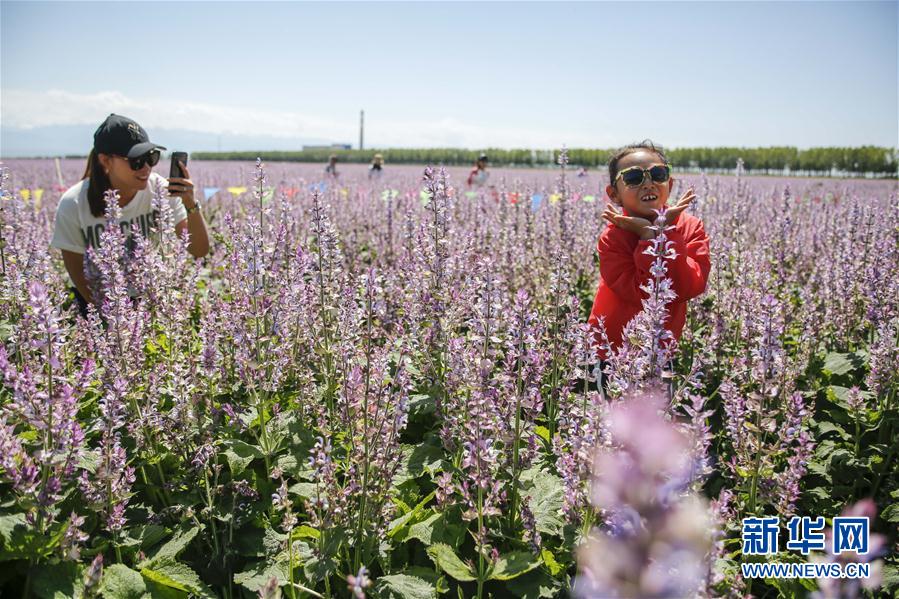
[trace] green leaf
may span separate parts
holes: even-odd
[[[831,481],[831,475],[828,469],[826,464],[823,464],[817,461],[809,462],[808,468],[810,472],[817,475],[823,477],[829,484]]]
[[[85,450],[79,457],[77,463],[77,467],[81,469],[87,470],[90,474],[94,474],[100,461],[100,452],[97,450]]]
[[[288,493],[297,495],[304,499],[314,499],[316,495],[316,484],[308,482],[299,482],[288,488]]]
[[[526,551],[516,551],[505,555],[501,555],[494,565],[490,573],[489,580],[511,580],[540,566],[542,562],[541,558]]]
[[[183,527],[176,533],[174,537],[153,552],[142,562],[137,566],[141,568],[150,567],[155,563],[170,558],[173,560],[178,557],[196,536],[202,528],[195,526],[189,528]]]
[[[24,514],[18,512],[14,513],[0,515],[0,560],[4,560],[30,557],[29,553],[24,550],[27,543],[26,539],[28,527]]]
[[[291,534],[293,539],[302,538],[306,538],[319,539],[321,535],[320,531],[310,526],[306,525],[301,525],[301,526],[294,528]]]
[[[541,552],[541,556],[545,565],[546,565],[552,576],[556,576],[564,569],[556,560],[553,554],[550,550],[543,548]]]
[[[436,402],[432,396],[425,394],[418,394],[410,396],[408,405],[410,417],[419,417],[435,413],[436,411]]]
[[[418,577],[405,574],[397,574],[393,575],[383,576],[378,579],[376,587],[377,597],[401,599],[436,599],[437,595],[436,589],[433,583]]]
[[[831,385],[828,387],[829,393],[836,401],[841,408],[848,410],[848,405],[847,400],[850,390],[849,388],[836,385]],[[874,396],[870,391],[860,389],[859,394],[866,402],[870,402]]]
[[[406,533],[405,529],[409,523],[424,517],[425,507],[436,495],[436,491],[432,491],[410,511],[391,522],[388,528],[388,537],[392,537]]]
[[[255,564],[249,569],[234,575],[234,583],[242,586],[255,594],[273,577],[278,580],[279,585],[287,584],[288,580],[288,565],[283,562],[270,563],[266,561],[260,561]]]
[[[562,584],[558,579],[551,577],[541,570],[535,570],[506,583],[506,587],[509,592],[515,596],[524,599],[550,599],[563,596],[561,588]]]
[[[146,550],[161,542],[170,531],[162,526],[154,524],[147,524],[142,527],[141,542],[141,547]]]
[[[144,579],[139,572],[133,570],[122,564],[113,564],[104,568],[103,574],[98,591],[104,599],[141,599],[147,591]]]
[[[882,578],[882,589],[886,594],[883,596],[888,596],[893,592],[899,589],[899,565],[893,564],[887,564],[883,567]]]
[[[70,562],[63,562],[58,564],[38,566],[32,570],[32,593],[41,599],[80,599],[83,594],[83,566]]]
[[[225,456],[231,470],[233,476],[237,476],[256,458],[263,458],[262,452],[258,447],[237,439],[233,439],[228,442],[227,448],[222,452]]]
[[[215,595],[190,567],[171,558],[164,558],[153,563],[152,567],[142,568],[141,573],[145,578],[161,585],[192,594],[192,596],[210,599],[215,599]]]
[[[522,492],[522,496],[528,498],[528,505],[535,517],[537,530],[543,534],[560,535],[565,524],[562,515],[563,493],[564,486],[559,476],[534,468],[523,472],[521,476],[521,482],[529,487]]]
[[[851,372],[855,367],[852,359],[854,354],[828,353],[825,359],[823,369],[833,375],[842,375]]]
[[[547,427],[541,425],[534,428],[534,432],[535,432],[537,436],[544,440],[545,442],[549,443],[550,441],[549,431]]]
[[[451,577],[459,581],[471,581],[476,580],[473,568],[462,561],[450,546],[443,543],[437,543],[427,548],[427,554],[438,567]]]
[[[824,421],[819,423],[818,427],[820,435],[824,435],[831,432],[835,432],[841,439],[845,440],[849,438],[848,433],[840,426],[836,423],[828,421]]]
[[[466,528],[460,523],[449,522],[449,512],[444,511],[439,513],[431,514],[427,519],[410,525],[406,538],[412,538],[420,540],[426,547],[438,542],[442,542],[456,548],[464,541]]]
[[[245,527],[242,533],[234,537],[233,547],[237,554],[248,557],[261,557],[277,555],[285,545],[287,535],[272,528],[261,529],[254,527]]]
[[[894,503],[885,508],[881,514],[881,518],[885,521],[890,522],[899,522],[899,503]]]
[[[432,474],[440,469],[441,462],[445,456],[443,449],[439,447],[424,443],[415,446],[412,450],[406,465],[409,474],[416,477],[425,472]]]
[[[42,561],[43,558],[52,555],[59,545],[69,525],[68,521],[54,522],[46,534],[41,534],[32,526],[27,524],[24,514],[18,513],[0,514],[0,562],[18,559],[32,559],[36,562]]]

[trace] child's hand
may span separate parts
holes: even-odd
[[[652,239],[654,236],[654,231],[650,228],[653,224],[648,220],[640,217],[626,216],[615,204],[608,204],[603,212],[602,217],[609,222],[621,228],[634,233],[644,240]]]
[[[674,206],[666,209],[666,225],[672,225],[676,223],[678,218],[683,211],[687,209],[696,197],[693,188],[690,188],[684,193]]]

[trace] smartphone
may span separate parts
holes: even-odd
[[[171,154],[171,162],[169,178],[177,177],[182,179],[185,175],[180,167],[179,162],[186,164],[188,163],[188,153],[186,152],[176,151]]]

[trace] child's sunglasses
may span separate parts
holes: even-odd
[[[137,171],[142,169],[148,163],[151,167],[157,165],[160,159],[160,152],[157,150],[152,150],[140,156],[132,158],[122,157],[129,161],[130,169]]]
[[[618,173],[613,184],[615,184],[619,178],[629,187],[635,187],[640,185],[644,182],[647,172],[654,183],[663,183],[668,181],[670,177],[671,169],[669,165],[658,164],[647,169],[637,166],[635,166],[624,169]]]

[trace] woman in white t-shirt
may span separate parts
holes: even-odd
[[[152,191],[155,185],[168,186],[175,229],[180,236],[185,229],[189,232],[189,253],[198,258],[205,256],[210,248],[205,222],[194,196],[194,187],[186,166],[182,163],[183,178],[165,179],[151,170],[158,163],[162,147],[150,141],[146,131],[132,119],[111,113],[94,133],[94,145],[89,156],[83,180],[67,190],[60,200],[56,213],[54,233],[51,246],[61,250],[64,264],[74,286],[73,290],[82,315],[86,316],[88,302],[92,301],[84,272],[84,255],[89,247],[98,247],[101,234],[106,225],[104,195],[110,188],[118,191],[121,210],[120,226],[126,236],[130,236],[131,225],[137,223],[144,236],[156,222],[159,214],[152,208]]]

